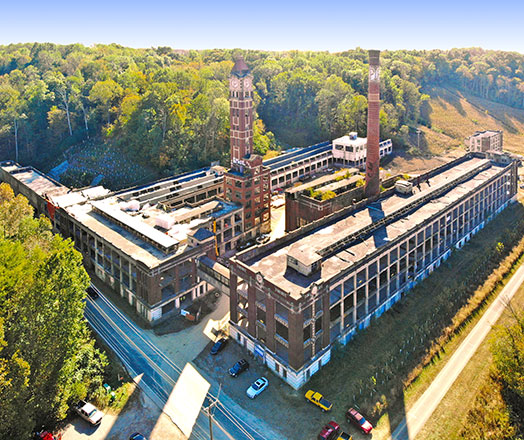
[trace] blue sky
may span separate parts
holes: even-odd
[[[97,0],[87,1],[20,0],[2,2],[0,8],[0,45],[18,42],[48,41],[58,43],[80,42],[87,45],[113,42],[132,47],[169,46],[182,49],[229,48],[280,50],[298,49],[340,51],[357,47],[383,49],[423,49],[479,46],[488,49],[512,50],[524,53],[524,2],[516,0],[421,0],[417,1],[407,0],[359,0],[275,1],[203,0],[171,1],[153,0],[145,1]]]

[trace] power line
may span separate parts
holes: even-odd
[[[205,408],[205,412],[207,413],[209,421],[209,432],[210,440],[213,440],[213,409],[217,406],[218,402],[218,397],[220,393],[221,389],[221,385],[220,385],[217,397],[214,397],[211,403]]]

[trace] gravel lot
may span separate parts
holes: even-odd
[[[222,384],[223,392],[253,415],[249,423],[254,427],[257,419],[264,421],[282,434],[282,439],[297,440],[315,440],[323,425],[332,419],[328,413],[324,413],[318,408],[305,402],[304,394],[308,390],[307,385],[298,391],[294,390],[237,344],[231,339],[225,349],[214,357],[209,354],[212,343],[207,346],[193,362],[204,376],[208,376]],[[246,391],[252,382],[263,375],[269,380],[269,387],[253,400],[246,397]],[[251,367],[236,378],[232,378],[227,372],[241,357],[247,359]],[[371,439],[372,435],[368,436],[358,433],[354,427],[350,425],[344,420],[336,420],[341,426],[344,431],[350,433],[354,440]]]
[[[96,427],[92,427],[80,417],[73,417],[62,432],[62,440],[127,440],[130,435],[138,431],[149,440],[185,440],[186,438],[172,422],[169,417],[162,413],[156,405],[143,393],[136,387],[127,404],[119,414],[105,414],[100,425]]]

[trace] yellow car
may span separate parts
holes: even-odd
[[[322,411],[330,411],[332,408],[332,403],[325,399],[322,394],[319,393],[311,390],[308,390],[305,395],[306,400],[316,405],[321,408]]]
[[[337,438],[336,440],[352,440],[352,436],[344,432],[341,432]]]

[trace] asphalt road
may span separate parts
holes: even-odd
[[[392,440],[413,440],[432,414],[480,345],[484,340],[503,312],[506,306],[524,282],[524,265],[522,265],[486,311],[482,317],[458,348],[428,388],[412,407],[392,435]]]
[[[88,296],[85,311],[86,318],[93,329],[119,357],[133,378],[140,377],[139,386],[161,409],[165,407],[167,401],[181,373],[181,369],[162,353],[143,332],[113,305],[96,287],[92,285],[99,295],[98,299],[93,299]],[[267,438],[254,427],[247,424],[244,417],[240,418],[232,409],[231,403],[224,403],[225,398],[220,398],[213,411],[214,419],[213,435],[215,440],[237,440],[250,439],[263,440]],[[212,384],[210,391],[207,395],[189,440],[209,439],[209,420],[203,409],[216,400],[217,387]]]

